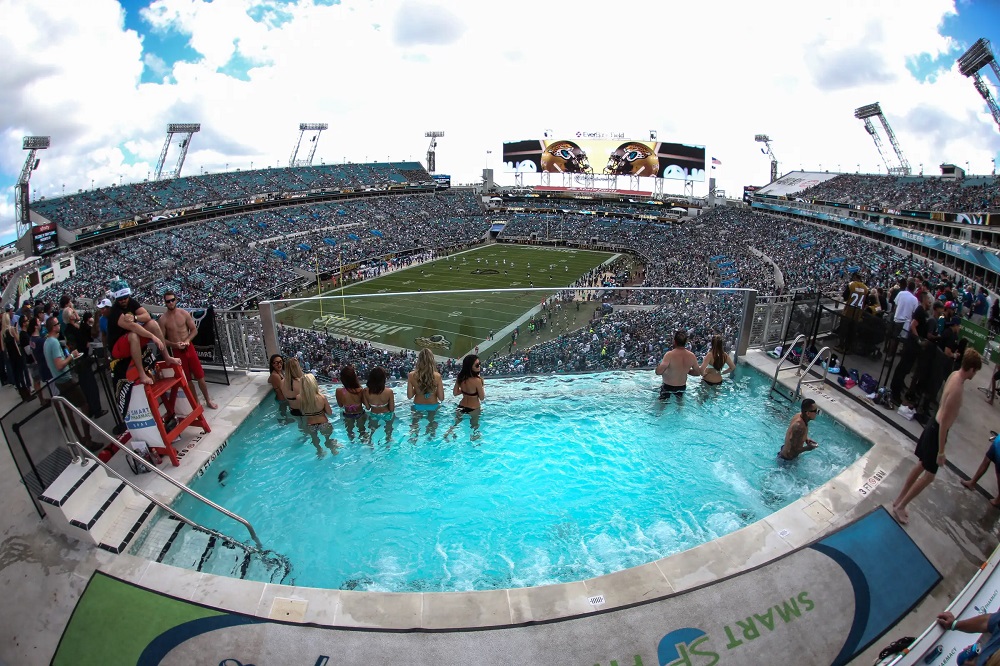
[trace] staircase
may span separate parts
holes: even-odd
[[[285,558],[270,551],[256,551],[234,541],[228,541],[191,526],[168,514],[153,524],[132,552],[139,557],[182,568],[211,574],[270,583],[284,583],[291,573],[291,565]]]
[[[81,461],[71,462],[55,481],[39,496],[39,500],[49,507],[46,514],[54,528],[74,539],[87,543],[91,543],[103,549],[117,554],[124,551],[152,514],[155,504],[135,492],[122,481],[105,473],[102,467],[92,462],[85,464]]]

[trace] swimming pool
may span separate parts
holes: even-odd
[[[871,444],[822,414],[809,428],[821,447],[791,464],[778,464],[775,457],[794,409],[786,400],[768,398],[770,379],[742,364],[733,380],[714,388],[692,379],[683,403],[656,401],[656,376],[650,371],[490,379],[479,432],[472,432],[467,416],[456,428],[453,410],[442,408],[433,422],[412,419],[409,403],[397,396],[397,417],[388,442],[384,425],[348,436],[344,422],[335,417],[336,454],[322,444],[317,448],[295,423],[280,424],[274,400],[265,400],[228,440],[228,446],[190,487],[252,522],[264,544],[291,559],[295,585],[358,590],[443,591],[522,587],[586,579],[655,560],[727,534],[767,516],[829,480],[866,451]],[[196,521],[240,537],[233,523],[185,496],[174,507]]]

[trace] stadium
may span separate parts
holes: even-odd
[[[414,663],[731,663],[773,663],[774,655],[802,654],[807,663],[869,663],[895,636],[915,636],[883,663],[905,664],[958,652],[965,638],[934,623],[937,610],[947,608],[959,622],[996,608],[996,484],[981,453],[991,437],[1000,309],[1000,179],[942,163],[940,175],[914,174],[877,103],[856,109],[885,163],[886,175],[779,169],[768,135],[757,135],[770,161],[771,182],[728,198],[709,175],[707,196],[693,195],[712,168],[705,147],[648,137],[551,135],[503,144],[506,186],[487,168],[480,183],[460,186],[436,170],[434,131],[426,160],[319,164],[296,157],[304,135],[325,127],[304,122],[289,166],[182,176],[184,157],[201,125],[171,124],[153,179],[30,201],[30,180],[50,137],[24,137],[25,162],[16,189],[18,238],[2,252],[5,352],[3,431],[17,477],[3,492],[35,510],[44,550],[74,562],[72,584],[37,567],[13,600],[55,589],[53,663],[104,663],[120,649],[129,663],[361,663],[406,659]],[[178,307],[192,313],[188,339],[205,378],[176,371],[162,357],[142,371],[100,331],[101,304],[131,298],[167,328]],[[949,436],[946,471],[907,512],[901,504],[914,445],[945,408],[946,385],[973,348],[986,364],[964,387],[965,405]],[[477,356],[487,396],[480,414],[423,416],[415,378],[429,349],[442,391],[463,395],[463,358]],[[51,316],[64,329],[81,398],[56,376],[30,375],[24,361]],[[350,377],[369,378],[379,368],[395,393],[396,415],[350,411],[342,401]],[[810,403],[820,447],[797,461],[775,462],[788,422]],[[288,402],[275,357],[317,379],[328,417]],[[699,369],[682,376],[684,398],[664,399],[666,357],[689,349]],[[702,383],[708,355],[731,357],[732,375],[716,388]],[[977,44],[959,63],[972,75],[993,62],[988,45]],[[921,298],[920,315],[897,319],[900,292]],[[173,171],[165,170],[171,149],[180,153]]]

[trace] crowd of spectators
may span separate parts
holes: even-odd
[[[385,189],[393,185],[426,185],[434,183],[429,174],[416,162],[326,165],[286,168],[268,168],[245,171],[235,171],[100,188],[33,202],[30,209],[67,230],[131,220],[207,204],[329,190]]]
[[[182,307],[197,308],[211,305],[223,309],[237,308],[252,299],[279,297],[292,285],[309,283],[318,266],[321,273],[339,273],[343,265],[356,273],[387,263],[386,256],[476,242],[484,237],[489,226],[476,195],[455,190],[444,193],[375,197],[342,202],[307,205],[195,223],[130,237],[77,253],[77,275],[37,295],[37,299],[56,299],[63,292],[98,300],[103,297],[112,278],[126,278],[141,301],[158,302],[165,291],[174,290]]]
[[[886,209],[972,213],[1000,210],[1000,178],[979,176],[961,179],[916,176],[864,175],[842,174],[798,193],[795,197],[811,201],[828,201]]]

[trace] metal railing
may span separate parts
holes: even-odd
[[[122,445],[118,439],[105,431],[62,396],[54,396],[52,405],[57,409],[59,425],[74,462],[79,462],[82,454],[94,461],[133,490],[193,528],[213,535],[228,543],[232,543],[240,546],[249,552],[254,552],[266,558],[269,557],[251,524],[246,520],[215,503],[170,477],[149,463],[146,459],[130,450],[127,445]],[[153,497],[125,478],[76,441],[70,438],[65,425],[67,415],[61,411],[67,409],[72,412],[86,424],[111,443],[118,445],[120,450],[138,464],[147,468],[174,486],[210,507],[245,526],[258,548],[253,548],[235,539],[198,524],[185,517],[172,508]]]
[[[813,358],[800,376],[793,395],[793,402],[797,400],[801,395],[801,388],[803,384],[826,383],[830,360],[832,352],[830,347],[824,346]],[[821,378],[810,379],[806,379],[814,365],[825,357],[823,365],[824,372]]]

